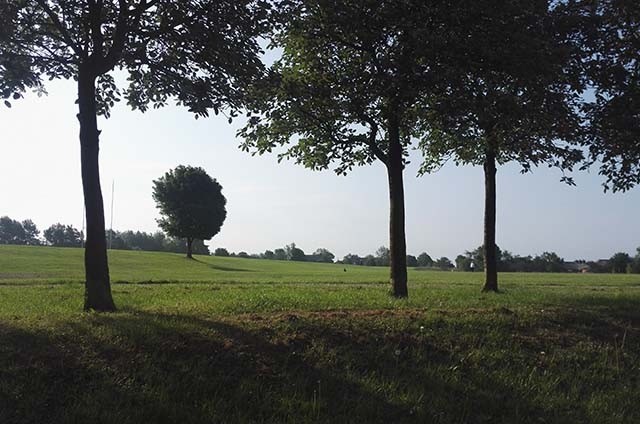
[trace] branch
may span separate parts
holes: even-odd
[[[373,155],[386,165],[388,165],[388,157],[377,144],[376,142],[378,130],[378,126],[374,119],[364,113],[361,113],[361,119],[369,124],[370,130],[368,140],[365,141]]]
[[[113,69],[122,56],[125,46],[127,35],[130,29],[129,25],[127,23],[128,13],[127,0],[118,0],[119,10],[115,33],[114,34],[112,44],[106,57],[101,62],[98,68],[98,74],[103,74]],[[147,4],[146,0],[142,4]]]
[[[89,8],[89,17],[90,25],[91,37],[93,44],[94,49],[93,54],[102,59],[103,52],[104,38],[102,33],[101,24],[101,13],[103,4],[102,0],[94,1],[96,0],[88,0]]]
[[[47,14],[52,21],[54,25],[60,32],[63,39],[67,44],[74,52],[77,56],[82,57],[86,57],[86,53],[78,44],[74,42],[67,30],[61,22],[58,17],[48,5],[46,0],[37,0],[37,2]]]

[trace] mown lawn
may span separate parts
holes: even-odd
[[[42,423],[93,422],[108,423],[311,422],[520,423],[640,423],[640,276],[634,275],[501,274],[502,294],[480,294],[482,274],[410,270],[410,298],[402,302],[389,298],[385,269],[225,258],[200,257],[194,262],[172,254],[110,251],[114,298],[120,311],[113,314],[82,313],[82,250],[0,246],[0,423]]]

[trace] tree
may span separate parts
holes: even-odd
[[[417,259],[418,261],[418,266],[421,267],[430,267],[432,266],[434,262],[432,258],[425,252],[424,252],[420,254],[419,254]]]
[[[357,255],[352,254],[349,254],[345,255],[342,261],[342,263],[346,264],[357,265],[363,265],[363,259]]]
[[[378,264],[378,262],[376,258],[372,255],[368,255],[364,258],[363,259],[363,265],[368,266],[377,266]]]
[[[454,267],[454,266],[450,260],[446,257],[440,257],[434,264],[434,266],[442,270],[449,270]]]
[[[81,247],[83,239],[83,234],[75,228],[69,225],[65,225],[57,223],[44,230],[43,235],[49,244],[55,247]]]
[[[640,273],[640,247],[638,247],[636,251],[636,255],[635,256],[629,264],[628,267],[627,272],[629,273],[633,273],[635,274]]]
[[[632,1],[604,0],[595,1],[581,0],[576,2],[578,7],[585,15],[582,28],[583,44],[588,47],[582,56],[582,60],[586,68],[586,74],[593,91],[593,99],[584,106],[587,121],[584,145],[589,148],[590,156],[586,166],[596,163],[600,164],[600,174],[605,177],[604,188],[616,191],[626,191],[640,183],[640,68],[637,63],[640,52],[640,43],[638,43],[638,28],[640,24],[640,3]]]
[[[228,257],[229,255],[229,253],[227,249],[223,248],[216,248],[214,252],[214,256],[224,257]]]
[[[314,262],[333,263],[333,261],[335,257],[335,255],[326,249],[322,248],[318,248],[310,257]]]
[[[2,216],[4,217],[0,217],[0,244],[24,244],[26,236],[25,230],[20,222],[12,219],[7,216]]]
[[[554,252],[543,252],[541,255],[534,257],[533,262],[534,266],[537,272],[565,272],[564,259],[562,258]]]
[[[384,246],[380,246],[375,252],[376,262],[378,266],[389,266],[390,264],[391,258],[391,254],[390,249]],[[405,257],[405,263],[406,261],[406,255]]]
[[[104,209],[98,168],[99,134],[96,115],[109,116],[110,108],[123,96],[132,107],[145,111],[149,105],[162,106],[172,97],[198,116],[207,116],[211,108],[215,113],[228,106],[232,118],[241,106],[244,88],[262,69],[256,36],[264,30],[267,2],[247,0],[212,0],[175,2],[159,0],[23,0],[8,6],[6,1],[0,2],[0,22],[8,22],[0,37],[0,89],[4,98],[11,93],[17,99],[26,88],[41,86],[40,76],[77,80],[82,176],[86,215],[87,236],[85,255],[85,309],[111,311],[116,309],[111,295],[105,236]],[[128,86],[121,91],[111,73],[115,68],[128,71]]]
[[[24,231],[24,243],[28,245],[41,245],[39,236],[40,232],[37,227],[35,223],[30,219],[22,220],[22,227]]]
[[[283,30],[274,40],[274,45],[282,49],[284,55],[272,66],[270,78],[257,89],[248,124],[240,133],[244,138],[242,148],[255,154],[271,152],[276,146],[290,145],[279,158],[289,158],[313,170],[333,168],[338,175],[346,175],[353,167],[370,164],[377,160],[384,164],[388,178],[389,204],[390,279],[393,297],[408,296],[407,283],[404,197],[403,171],[406,161],[407,148],[423,116],[416,106],[437,77],[442,75],[437,68],[436,54],[438,47],[433,39],[445,37],[432,16],[441,4],[412,0],[400,2],[392,1],[355,0],[346,2],[335,0],[294,0]]]
[[[187,257],[192,259],[193,240],[209,240],[219,232],[226,217],[226,200],[222,193],[222,187],[216,180],[211,178],[201,167],[181,166],[169,171],[163,176],[153,182],[153,197],[163,217],[157,221],[160,227],[169,235],[186,239],[186,245]]]
[[[274,259],[277,260],[287,260],[287,252],[284,250],[286,249],[278,248],[274,250]]]
[[[627,273],[627,267],[632,261],[630,257],[627,253],[622,252],[618,252],[611,257],[609,261],[612,273]]]
[[[418,265],[418,261],[416,257],[412,255],[407,255],[407,266],[410,267],[417,267]]]
[[[271,260],[275,259],[275,254],[273,251],[269,250],[265,250],[265,251],[261,256],[262,258],[267,260]]]
[[[455,260],[455,266],[457,271],[472,271],[473,269],[471,265],[473,262],[468,256],[460,255],[458,255]],[[475,263],[474,266],[475,268]]]
[[[579,111],[585,86],[580,66],[575,66],[574,51],[581,51],[581,46],[574,42],[575,29],[570,25],[574,16],[563,6],[563,2],[516,0],[497,6],[491,1],[466,2],[464,7],[455,11],[457,19],[448,28],[450,46],[445,51],[443,61],[448,65],[446,90],[433,95],[426,106],[432,112],[424,128],[421,144],[425,159],[421,172],[433,172],[452,156],[456,164],[483,165],[485,194],[484,234],[485,282],[483,291],[498,291],[498,262],[495,238],[496,212],[496,165],[517,161],[525,172],[544,164],[568,171],[582,159],[581,151],[567,143],[579,143],[582,119]],[[572,184],[572,180],[563,174],[562,181]]]
[[[306,256],[303,250],[297,247],[295,243],[291,243],[290,245],[285,246],[286,258],[286,260],[293,261],[304,261],[306,260]]]

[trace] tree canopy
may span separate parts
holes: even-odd
[[[192,258],[192,244],[195,239],[209,240],[219,232],[226,217],[226,199],[222,193],[222,186],[214,179],[209,176],[204,169],[198,167],[184,166],[178,166],[153,182],[153,196],[162,217],[157,220],[159,226],[169,235],[187,239],[187,257]]]
[[[582,56],[593,99],[585,105],[584,110],[587,119],[585,145],[591,154],[587,165],[598,163],[600,167],[600,174],[605,177],[604,190],[625,191],[640,183],[640,67],[637,62],[640,55],[640,43],[637,36],[640,31],[640,3],[636,1],[602,0],[596,2],[583,0],[571,3],[574,7],[579,9],[585,17],[582,28],[582,42],[586,49]]]

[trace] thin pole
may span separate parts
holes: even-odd
[[[113,248],[112,247],[113,224],[113,220],[114,200],[114,190],[115,180],[112,180],[112,186],[111,207],[111,215],[110,219],[111,221],[110,225],[109,242],[109,249]]]

